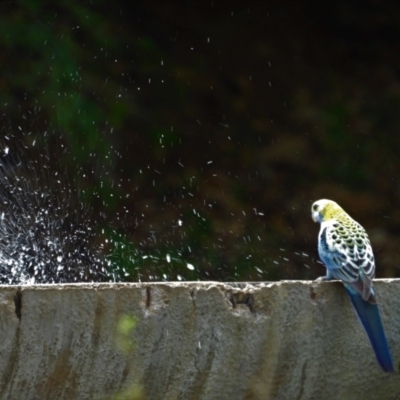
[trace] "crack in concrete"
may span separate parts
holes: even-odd
[[[234,309],[235,308],[236,308],[238,304],[243,304],[247,306],[251,312],[253,312],[254,298],[254,296],[252,292],[244,291],[236,291],[230,290],[229,292],[228,290],[229,299]]]
[[[22,292],[20,288],[19,287],[14,297],[15,311],[15,313],[20,322],[21,321],[22,305]]]
[[[150,308],[151,304],[151,290],[150,286],[147,286],[146,289],[146,307],[149,308]]]

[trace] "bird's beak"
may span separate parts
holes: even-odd
[[[319,222],[319,214],[318,212],[312,211],[312,218],[314,222]]]

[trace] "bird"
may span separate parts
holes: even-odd
[[[376,297],[376,292],[372,282],[375,275],[375,262],[372,247],[367,233],[363,227],[346,213],[337,203],[331,200],[322,199],[313,203],[311,207],[312,219],[320,224],[320,230],[318,238],[318,252],[321,260],[325,265],[327,271],[326,275],[317,280],[338,280],[342,281],[360,322],[364,329],[370,341],[378,363],[384,372],[394,372],[393,361],[386,337]]]

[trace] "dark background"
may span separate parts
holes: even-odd
[[[31,157],[31,147],[48,152],[50,161],[64,170],[74,186],[80,187],[76,194],[94,218],[96,234],[91,244],[115,243],[104,250],[115,264],[127,270],[126,280],[161,280],[192,279],[243,280],[313,279],[325,272],[317,260],[317,236],[319,228],[310,218],[310,205],[319,198],[334,199],[368,230],[375,251],[378,277],[399,277],[400,191],[399,181],[400,157],[400,6],[398,2],[357,1],[321,2],[265,1],[227,2],[215,0],[177,1],[24,1],[0,3],[0,103],[3,137],[16,138],[25,144],[18,150],[21,160]]]

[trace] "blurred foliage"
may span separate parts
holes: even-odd
[[[121,351],[125,352],[129,352],[133,351],[134,347],[134,343],[132,335],[137,323],[136,318],[132,316],[126,315],[120,319],[117,328],[117,338],[116,336],[117,345]]]
[[[116,343],[119,349],[124,353],[128,354],[134,351],[135,345],[133,338],[134,329],[135,329],[137,321],[135,317],[128,315],[124,315],[119,321],[117,326],[116,337]],[[146,396],[145,397],[144,391],[141,385],[135,382],[130,384],[123,390],[118,392],[111,397],[111,400],[145,400]]]
[[[146,398],[140,385],[132,385],[127,389],[111,397],[111,400],[145,400]]]
[[[318,198],[333,198],[368,229],[374,247],[380,276],[399,276],[398,250],[400,223],[399,149],[400,66],[397,45],[400,39],[399,3],[393,1],[375,2],[338,1],[328,7],[322,3],[282,1],[278,2],[166,1],[102,2],[21,0],[1,3],[0,106],[6,122],[4,132],[32,132],[38,146],[65,146],[56,159],[82,187],[81,195],[98,218],[104,232],[113,232],[113,260],[128,270],[127,280],[196,279],[239,280],[272,280],[286,278],[314,278],[325,271],[317,262],[316,244],[318,228],[310,219],[310,205]]]

